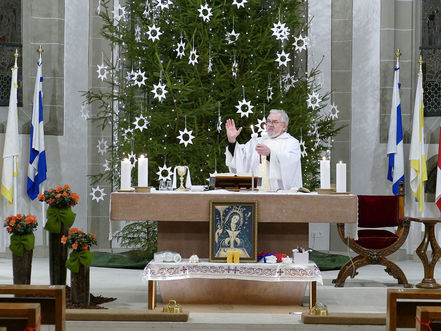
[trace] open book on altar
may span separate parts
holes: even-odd
[[[215,173],[210,175],[209,186],[216,189],[239,190],[249,190],[253,188],[256,188],[261,185],[261,177],[253,176],[251,174],[243,173],[245,174],[223,173]],[[254,185],[252,184],[254,180]]]

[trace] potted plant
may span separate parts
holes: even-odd
[[[11,234],[10,243],[9,247],[12,253],[13,259],[13,280],[14,284],[30,284],[31,276],[31,270],[33,250],[35,243],[35,237],[33,232],[36,230],[38,224],[34,215],[17,214],[9,216],[5,219],[5,226],[8,233]]]
[[[90,302],[90,266],[93,260],[93,254],[90,250],[90,246],[98,244],[96,243],[96,234],[86,233],[81,229],[71,228],[68,235],[61,238],[61,242],[70,249],[73,249],[66,262],[66,267],[71,270],[71,301],[75,304],[80,304],[88,306]]]
[[[78,194],[72,192],[70,185],[66,185],[63,187],[59,186],[54,189],[47,190],[42,194],[38,194],[38,199],[43,202],[46,202],[49,206],[47,212],[47,221],[44,227],[45,230],[49,231],[49,254],[50,284],[52,285],[66,285],[66,271],[67,247],[61,244],[61,237],[67,235],[69,229],[73,224],[75,220],[76,214],[72,211],[72,207],[78,203],[79,199]]]

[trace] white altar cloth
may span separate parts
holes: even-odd
[[[198,278],[221,279],[231,279],[261,281],[278,282],[280,281],[309,282],[315,281],[323,285],[322,277],[319,269],[315,263],[309,263],[305,265],[278,263],[273,264],[263,263],[241,263],[237,264],[231,263],[223,263],[203,261],[199,263],[189,263],[187,259],[177,263],[169,263],[163,262],[161,263],[152,261],[144,268],[143,277],[144,281],[159,280],[174,280]]]

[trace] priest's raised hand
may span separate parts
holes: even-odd
[[[242,127],[241,127],[238,129],[236,129],[236,127],[235,123],[233,119],[228,119],[226,122],[225,126],[227,135],[228,142],[232,144],[234,144],[236,141],[237,136],[241,133],[242,129]]]

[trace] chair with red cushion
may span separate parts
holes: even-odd
[[[397,282],[405,287],[411,287],[405,275],[399,266],[388,259],[386,257],[398,250],[406,240],[409,230],[409,221],[404,219],[404,194],[403,185],[400,185],[400,191],[398,196],[390,195],[358,195],[358,241],[351,238],[345,237],[344,224],[341,223],[337,224],[338,233],[345,244],[351,249],[359,255],[346,263],[341,269],[336,279],[332,280],[336,287],[343,287],[347,276],[353,278],[358,274],[357,269],[367,265],[383,265],[387,268],[384,270],[399,281]],[[388,230],[380,229],[386,227],[395,227],[394,233]]]

